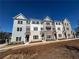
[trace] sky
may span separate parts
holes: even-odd
[[[12,32],[13,22],[14,21],[13,18],[15,16],[20,13],[21,13],[28,18],[32,18],[43,19],[47,16],[51,17],[53,21],[54,20],[60,20],[66,18],[70,21],[72,28],[73,29],[74,29],[78,26],[77,25],[79,18],[79,1],[77,0],[0,0],[0,31],[8,32]]]

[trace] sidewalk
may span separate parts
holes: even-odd
[[[7,43],[3,44],[0,44],[0,49],[8,44],[5,44]]]
[[[79,39],[64,39],[66,40],[62,40],[50,41],[46,41],[34,43],[29,43],[18,45],[8,47],[2,48],[1,47],[0,52],[5,51],[9,49],[15,49],[25,47],[34,46],[39,45],[43,45],[51,43],[63,42],[68,41],[74,40],[72,41],[77,40]],[[5,44],[4,45],[5,47]],[[0,46],[1,46],[1,45],[0,44]]]

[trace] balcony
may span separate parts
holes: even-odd
[[[30,35],[30,31],[26,31],[25,35],[26,33],[26,35]]]
[[[29,36],[30,32],[30,27],[27,27],[26,30],[26,34],[28,34]]]
[[[53,33],[51,34],[56,34],[56,31],[54,30],[46,31],[48,30],[44,30],[40,31],[40,34],[45,33],[50,34]]]

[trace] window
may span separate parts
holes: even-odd
[[[69,28],[66,29],[69,30]]]
[[[61,25],[61,23],[60,22],[56,22],[56,25]]]
[[[59,30],[60,30],[59,26],[58,29]]]
[[[43,37],[44,37],[44,33],[40,36]]]
[[[19,31],[19,27],[17,27],[17,31]]]
[[[16,41],[18,41],[18,37],[16,37]]]
[[[55,30],[55,28],[52,29]]]
[[[19,41],[21,41],[21,37],[19,37]]]
[[[22,21],[18,21],[18,24],[22,24],[24,22]]]
[[[45,24],[50,25],[50,23],[48,22]]]
[[[56,24],[57,26],[57,21]]]
[[[21,41],[21,37],[16,37],[16,41]]]
[[[47,38],[51,38],[51,35],[47,35]]]
[[[43,24],[43,22],[40,23]]]
[[[69,25],[67,22],[67,27]]]
[[[62,34],[58,34],[59,37],[62,37]]]
[[[32,21],[32,24],[35,24],[35,21]]]
[[[38,35],[34,35],[33,38],[34,39],[38,39]]]
[[[22,28],[20,28],[20,31],[22,31]]]
[[[26,30],[30,30],[30,27],[27,27]]]
[[[23,23],[21,20],[21,25]]]
[[[38,31],[38,27],[34,27],[34,31]]]
[[[29,24],[30,24],[30,21],[27,20],[26,23]]]
[[[71,31],[71,35],[72,34],[75,32]]]
[[[70,36],[70,34],[67,35]]]
[[[65,25],[66,27],[66,22]]]
[[[43,30],[43,28],[40,29]]]
[[[21,27],[17,27],[17,31],[22,31],[22,28]]]
[[[61,25],[60,21],[59,24],[60,25]]]
[[[39,21],[32,21],[32,24],[39,24]]]
[[[54,23],[51,24],[54,25]]]
[[[46,27],[46,30],[51,30],[51,27]]]
[[[65,22],[65,26],[68,26],[70,24],[66,23]]]
[[[37,21],[37,24],[39,24],[39,21]]]
[[[18,24],[20,24],[20,21],[18,21]]]

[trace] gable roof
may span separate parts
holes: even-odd
[[[66,22],[70,23],[68,19],[66,18],[65,17],[63,21]]]
[[[26,20],[27,18],[21,13],[19,14],[14,17],[13,18],[17,20]]]
[[[44,19],[44,21],[52,21],[50,17],[48,16],[47,15]]]

